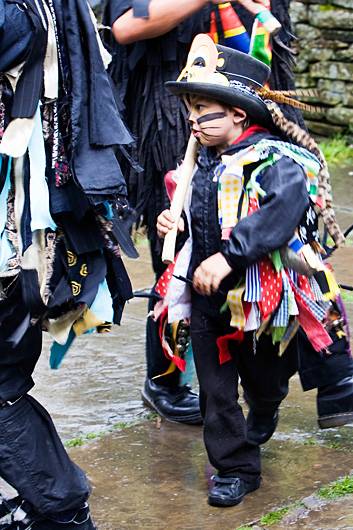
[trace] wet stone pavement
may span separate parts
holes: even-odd
[[[62,438],[73,442],[80,437],[93,438],[103,432],[108,433],[69,451],[72,456],[87,472],[93,485],[92,510],[99,530],[141,529],[196,530],[214,529],[217,525],[226,530],[233,530],[247,523],[256,521],[267,512],[310,495],[321,486],[353,470],[353,425],[321,432],[316,425],[315,391],[303,393],[297,378],[293,377],[289,398],[282,404],[279,426],[272,440],[263,447],[263,483],[260,489],[247,497],[239,507],[224,509],[211,508],[207,504],[207,486],[213,471],[208,463],[203,445],[201,428],[168,423],[152,417],[141,403],[140,390],[145,377],[144,354],[144,331],[146,315],[146,300],[134,299],[127,306],[121,327],[115,329],[110,335],[82,338],[76,342],[58,372],[48,369],[48,340],[45,341],[45,350],[35,374],[36,386],[32,393],[51,411]],[[353,499],[349,497],[311,513],[307,518],[281,523],[271,528],[278,530],[287,528],[330,529],[353,529]],[[352,191],[347,194],[347,170],[337,173],[335,188],[339,217],[343,227],[353,222]],[[146,245],[140,245],[141,258],[139,262],[127,262],[136,289],[152,286],[153,278]],[[333,260],[339,280],[343,283],[353,285],[353,246],[349,245],[337,252]],[[347,307],[353,323],[353,302],[347,301]]]

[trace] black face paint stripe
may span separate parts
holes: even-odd
[[[225,112],[216,112],[212,113],[209,113],[202,116],[196,120],[199,125],[205,122],[223,118],[227,115],[226,114]]]

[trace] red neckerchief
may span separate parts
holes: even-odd
[[[232,144],[233,145],[238,144],[252,135],[256,133],[262,132],[269,133],[269,131],[265,128],[261,126],[257,125],[252,125],[243,132]]]

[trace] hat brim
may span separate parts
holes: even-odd
[[[205,96],[227,104],[228,105],[243,109],[256,124],[269,127],[273,125],[272,117],[264,102],[254,96],[248,95],[236,90],[231,87],[227,87],[210,83],[201,83],[168,81],[164,84],[175,96],[182,96],[186,94]]]

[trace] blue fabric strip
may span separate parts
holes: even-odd
[[[1,272],[5,271],[8,261],[12,256],[13,253],[9,242],[5,232],[5,227],[7,219],[7,202],[8,196],[11,186],[11,177],[10,179],[11,172],[12,160],[10,157],[8,160],[7,172],[4,185],[2,191],[0,195],[0,270]],[[0,156],[0,172],[3,162],[4,164],[3,156]]]
[[[259,268],[257,263],[256,263],[246,269],[245,290],[244,297],[244,301],[251,302],[256,302],[261,300],[261,289]]]

